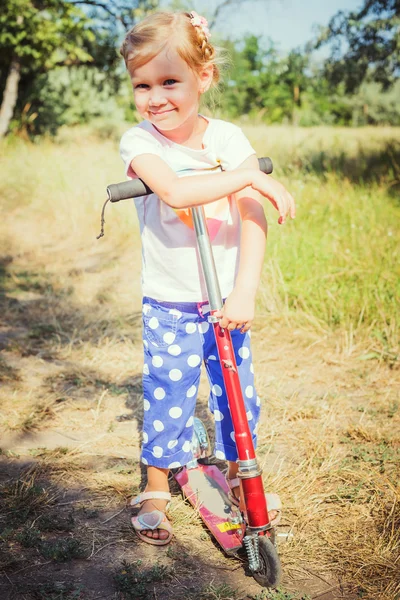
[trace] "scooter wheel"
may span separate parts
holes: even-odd
[[[282,574],[280,560],[276,550],[273,544],[269,538],[264,536],[259,536],[259,553],[261,565],[260,570],[256,572],[253,572],[253,577],[261,586],[269,588],[276,588],[280,582]]]

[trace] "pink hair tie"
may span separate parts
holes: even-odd
[[[202,16],[198,15],[195,11],[191,11],[190,16],[191,14],[191,20],[190,18],[191,23],[194,27],[198,27],[201,29],[205,36],[207,43],[211,35],[211,34],[208,27],[208,23],[206,19]]]

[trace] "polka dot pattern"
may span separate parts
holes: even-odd
[[[253,386],[250,385],[245,388],[245,394],[247,398],[252,398],[254,394],[254,390]]]
[[[162,357],[158,356],[153,356],[152,361],[152,365],[157,368],[163,367],[162,366],[164,361],[163,361]]]
[[[186,393],[186,396],[189,398],[191,398],[196,395],[197,389],[195,385],[192,385],[188,390]]]
[[[195,367],[199,365],[201,361],[201,359],[199,355],[193,354],[188,357],[187,362],[190,367]]]
[[[183,412],[181,408],[176,406],[169,409],[168,414],[169,414],[171,418],[176,419],[180,418]]]
[[[158,328],[159,326],[159,322],[157,318],[155,317],[153,317],[149,319],[148,326],[152,329],[154,330]]]
[[[222,389],[218,384],[214,384],[212,387],[212,392],[215,396],[219,397],[222,396]]]
[[[180,308],[160,307],[151,300],[147,300],[143,307],[145,318],[144,334],[149,337],[144,341],[143,392],[143,407],[142,462],[146,465],[153,465],[164,468],[178,468],[187,463],[191,456],[195,401],[198,392],[200,371],[204,358],[210,380],[209,406],[215,421],[215,456],[220,460],[237,460],[235,438],[215,342],[213,327],[196,313],[187,313]],[[243,393],[246,400],[247,417],[251,425],[251,429],[255,432],[260,412],[260,400],[254,388],[253,368],[248,334],[232,331],[231,336],[234,346]]]
[[[154,446],[153,449],[153,453],[154,457],[159,458],[161,458],[163,455],[163,451],[162,447],[158,446]]]
[[[216,421],[222,421],[224,417],[224,416],[221,411],[220,412],[217,408],[215,411],[214,409],[214,417]]]
[[[154,390],[154,396],[157,400],[161,400],[164,399],[166,394],[164,389],[160,387],[159,387]]]
[[[170,469],[178,468],[182,466],[180,462],[179,461],[175,461],[171,463],[168,466],[169,470]]]
[[[176,337],[176,335],[172,332],[169,331],[162,336],[163,339],[166,344],[172,344],[174,341]]]
[[[249,348],[245,347],[241,347],[238,351],[239,356],[243,359],[245,359],[249,358],[250,354],[250,352]]]
[[[168,353],[172,355],[173,356],[178,356],[180,355],[182,351],[180,346],[176,344],[172,344],[174,345],[170,345],[167,349]]]
[[[208,322],[206,321],[202,321],[204,322],[199,323],[198,328],[199,332],[203,334],[206,334],[208,331],[210,326]]]
[[[169,373],[169,378],[173,381],[179,381],[182,377],[182,371],[178,369],[172,369]]]
[[[187,453],[188,452],[191,450],[191,442],[189,441],[185,441],[182,447],[182,450]]]

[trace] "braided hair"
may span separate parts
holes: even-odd
[[[173,45],[177,52],[193,71],[198,72],[211,64],[213,68],[213,74],[212,85],[216,86],[220,78],[220,67],[223,62],[220,49],[211,44],[203,29],[192,24],[192,14],[184,12],[159,11],[148,16],[138,23],[127,33],[120,49],[120,53],[123,57],[127,68],[130,73],[156,56],[166,45]]]

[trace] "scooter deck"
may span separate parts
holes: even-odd
[[[244,523],[232,523],[232,517],[240,514],[237,507],[231,503],[228,496],[229,488],[224,476],[215,465],[204,465],[200,464],[196,467],[191,469],[184,468],[174,475],[187,499],[198,512],[201,518],[214,537],[226,553],[234,554],[241,548],[245,530]]]

